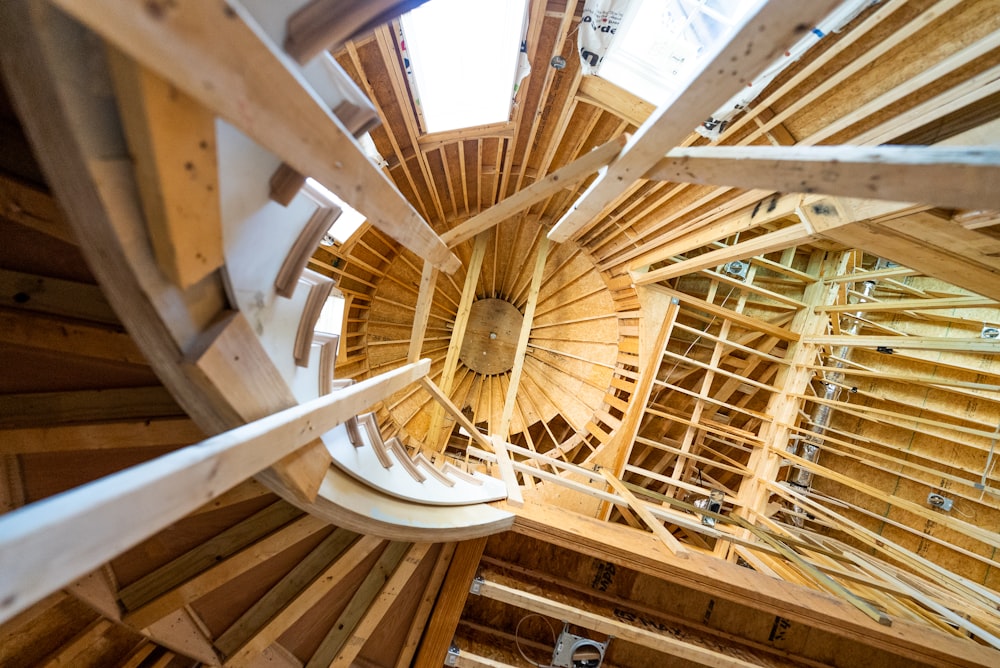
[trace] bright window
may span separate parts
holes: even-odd
[[[694,68],[731,38],[734,26],[754,7],[759,4],[759,0],[633,0],[626,11],[621,26],[600,66],[599,75],[658,106],[665,103],[690,77]]]
[[[431,0],[401,18],[403,33],[402,44],[418,111],[422,115],[426,132],[438,132],[507,121],[510,114],[525,18],[526,0]]]
[[[335,205],[341,209],[342,213],[333,224],[327,234],[330,237],[341,243],[345,242],[367,219],[360,213],[341,200],[338,196],[310,177],[307,181],[307,192],[310,188],[321,203],[327,203]]]

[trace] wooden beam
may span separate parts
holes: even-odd
[[[140,197],[154,254],[161,270],[181,288],[188,288],[224,264],[221,211],[214,114],[197,101],[116,49],[108,49],[108,60],[124,129],[134,162]]]
[[[430,365],[429,359],[413,365],[407,365],[300,406],[296,406],[212,438],[0,517],[0,569],[7,575],[0,584],[0,622],[44,596],[82,576],[230,488],[305,445],[309,441],[425,375]]]
[[[477,571],[487,542],[485,537],[458,543],[425,633],[422,640],[414,664],[414,668],[440,668],[450,647],[469,593],[470,586]]]
[[[804,342],[827,346],[832,349],[843,346],[852,347],[879,348],[909,350],[932,350],[977,353],[982,354],[1000,354],[1000,348],[995,341],[979,338],[899,336],[855,335],[814,335],[803,338]]]
[[[434,300],[438,270],[430,263],[425,261],[422,271],[418,296],[414,316],[407,359],[408,364],[419,360],[426,331],[429,316]]]
[[[992,187],[1000,178],[1000,149],[983,146],[972,147],[918,146],[702,146],[674,148],[646,174],[646,178],[681,183],[694,183],[754,189],[763,189],[786,193],[820,193],[829,195],[900,201],[925,202],[936,206],[969,209],[1000,209],[1000,194]]]
[[[403,646],[396,660],[395,668],[409,668],[412,664],[418,645],[427,628],[427,624],[434,606],[435,601],[443,583],[448,569],[455,552],[456,543],[447,543],[442,545],[432,572],[424,585],[420,602],[412,620]]]
[[[120,329],[24,311],[0,308],[0,342],[21,347],[46,350],[69,357],[81,357],[119,364],[147,366],[146,358],[131,337]]]
[[[528,592],[487,580],[481,587],[480,594],[487,598],[518,607],[522,609],[569,622],[616,638],[661,652],[673,657],[702,666],[734,668],[750,668],[758,665],[723,653],[677,639],[669,635],[658,633],[620,621],[612,617],[598,614]]]
[[[453,247],[483,231],[488,229],[530,206],[555,194],[596,172],[615,158],[626,144],[629,135],[623,135],[611,140],[510,196],[486,210],[443,234],[441,238],[449,247]]]
[[[0,268],[0,305],[7,307],[114,325],[119,324],[119,320],[98,286],[94,285],[30,274]]]
[[[33,428],[49,428],[60,424],[94,422],[114,422],[163,418],[183,418],[184,413],[167,389],[161,386],[135,388],[13,394],[0,394],[0,429]]]
[[[527,504],[517,512],[514,530],[518,533],[606,560],[625,567],[745,605],[750,608],[824,629],[832,634],[933,665],[988,668],[995,664],[996,652],[963,639],[929,630],[925,625],[897,619],[891,627],[881,626],[844,601],[825,593],[773,578],[695,551],[685,560],[674,558],[655,536],[555,507]]]
[[[360,4],[347,0],[310,0],[288,18],[288,32],[284,46],[286,52],[300,64],[304,64],[323,51],[337,51],[349,40],[423,4],[427,0],[377,0]]]
[[[333,564],[340,562],[343,557],[349,564],[353,563],[345,553],[358,537],[354,532],[336,528],[237,619],[228,626],[214,641],[215,646],[227,657],[232,657],[252,641],[258,649],[265,647],[278,636],[274,634],[277,626],[269,626],[269,620],[295,601],[300,596],[310,583],[315,582],[319,575]]]
[[[32,229],[69,244],[76,245],[77,241],[54,197],[34,186],[24,183],[5,174],[0,174],[0,216],[19,225]]]
[[[658,285],[649,285],[650,288],[661,292],[671,297],[675,297],[684,305],[692,310],[701,311],[720,318],[732,320],[735,325],[750,331],[757,331],[772,335],[786,341],[797,341],[800,335],[787,329],[754,317],[745,315],[724,307],[687,294]]]
[[[528,343],[530,338],[544,270],[549,250],[549,241],[547,237],[540,237],[535,262],[518,340],[515,351],[514,362],[509,378],[507,392],[503,406],[500,424],[494,430],[502,439],[507,440],[523,369]]]
[[[82,424],[27,427],[0,430],[0,454],[23,454],[80,450],[93,451],[120,448],[161,448],[188,445],[206,438],[204,433],[188,417],[158,418]]]
[[[430,544],[391,543],[357,590],[345,609],[334,623],[330,633],[311,658],[306,668],[336,667],[341,668],[351,666],[376,628],[384,619],[412,577],[430,548]]]
[[[456,314],[449,345],[441,375],[440,388],[444,396],[450,396],[467,325],[473,302],[476,298],[479,279],[487,247],[492,235],[484,232],[476,237],[466,274],[459,306]],[[434,449],[443,449],[448,439],[447,427],[443,425],[444,419],[443,408],[435,407],[432,416],[427,440],[430,447]]]
[[[311,553],[317,555],[315,561],[308,558],[298,565],[237,621],[233,623],[215,643],[227,656],[227,665],[243,665],[268,647],[383,545],[384,541],[372,536],[363,536],[345,550],[341,549],[342,538],[335,533]],[[316,571],[317,562],[323,562]]]
[[[322,520],[307,514],[275,531],[257,542],[247,546],[220,561],[211,567],[160,594],[155,598],[125,614],[124,621],[137,628],[145,628],[175,610],[197,599],[278,554],[282,551],[328,526]]]
[[[137,60],[227,120],[303,174],[310,175],[367,217],[369,222],[418,255],[447,272],[455,271],[461,263],[385,176],[372,165],[363,150],[330,110],[308,89],[288,58],[277,50],[240,5],[217,2],[188,2],[172,5],[168,12],[152,12],[139,0],[122,3],[111,0],[58,0],[58,6]]]
[[[301,514],[301,510],[283,500],[279,500],[248,518],[223,531],[119,590],[118,597],[127,610],[134,610],[198,574],[217,562],[231,555],[291,521]]]
[[[609,485],[626,501],[628,505],[663,543],[673,555],[679,558],[687,558],[690,552],[666,529],[661,521],[650,513],[648,508],[638,500],[630,490],[613,474],[605,469],[600,472]]]
[[[549,233],[550,240],[563,242],[575,236],[615,206],[619,197],[654,166],[666,152],[682,143],[693,130],[751,79],[768,66],[838,3],[831,0],[810,3],[805,14],[803,5],[792,0],[770,2],[751,13],[734,29],[734,36],[706,60],[703,66],[671,100],[662,106],[642,125],[607,171],[592,184]]]
[[[461,411],[443,391],[427,376],[419,380],[421,384],[432,396],[470,435],[475,440],[486,449],[492,449],[492,441],[485,435],[480,432],[475,426]]]
[[[491,436],[492,446],[500,476],[507,488],[507,504],[514,507],[520,507],[524,505],[524,500],[505,440],[497,435]]]
[[[925,310],[953,309],[960,308],[987,308],[996,309],[997,301],[993,299],[976,296],[956,296],[916,299],[909,299],[889,301],[869,301],[858,303],[817,306],[817,312],[824,311],[829,313],[887,311],[892,312],[914,310],[920,311]]]

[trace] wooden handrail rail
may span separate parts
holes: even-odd
[[[0,608],[0,624],[38,600],[91,571],[301,447],[352,416],[427,375],[431,360],[424,359],[317,399],[268,416],[216,436],[4,515],[0,520]]]

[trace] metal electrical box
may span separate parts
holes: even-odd
[[[564,628],[560,634],[553,652],[551,664],[552,668],[599,668],[603,661],[604,655],[611,638],[601,643],[569,632],[569,624],[564,621]]]

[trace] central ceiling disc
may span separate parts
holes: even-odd
[[[514,365],[517,343],[524,316],[515,306],[503,299],[479,299],[472,305],[460,355],[461,361],[472,370],[485,375],[493,375],[509,371]]]

